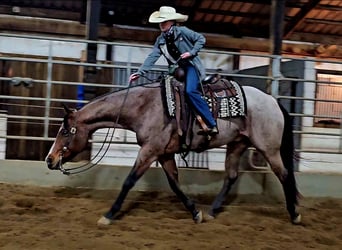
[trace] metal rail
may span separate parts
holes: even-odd
[[[151,48],[151,46],[136,44],[125,44],[117,42],[97,41],[78,39],[73,39],[50,37],[24,35],[0,33],[0,37],[9,37],[25,39],[43,40],[47,41],[49,45],[48,54],[42,58],[22,57],[17,55],[13,56],[5,55],[0,55],[0,60],[17,61],[32,63],[43,63],[47,64],[47,79],[36,79],[21,77],[0,77],[0,81],[8,81],[9,85],[13,81],[29,81],[33,84],[40,84],[46,86],[46,95],[42,97],[18,96],[8,96],[0,93],[0,99],[10,101],[26,100],[27,101],[41,101],[46,104],[40,108],[44,108],[43,116],[36,117],[23,115],[7,115],[8,123],[17,122],[24,119],[28,122],[37,121],[44,123],[44,130],[41,137],[37,137],[13,135],[0,136],[0,138],[24,140],[51,141],[55,138],[48,137],[48,129],[52,122],[60,122],[62,118],[50,117],[49,115],[52,108],[51,104],[56,102],[61,103],[87,103],[87,100],[79,100],[59,98],[52,98],[51,92],[54,85],[77,86],[85,86],[101,88],[123,88],[127,86],[110,83],[105,84],[86,82],[75,82],[61,81],[53,80],[52,74],[54,65],[64,65],[101,68],[118,69],[126,70],[123,74],[123,78],[127,78],[130,70],[136,70],[138,65],[128,60],[126,64],[120,63],[113,63],[109,64],[105,62],[90,63],[61,59],[53,56],[53,49],[57,42],[82,44],[93,43],[100,45],[122,46],[144,48]],[[303,103],[312,102],[321,102],[341,104],[342,100],[322,99],[311,97],[289,96],[279,95],[278,90],[278,86],[282,84],[282,81],[293,82],[304,84],[310,83],[314,84],[319,83],[342,85],[342,82],[310,79],[304,79],[285,77],[280,73],[280,67],[275,67],[279,71],[274,71],[271,76],[265,76],[244,74],[240,74],[232,72],[222,72],[223,76],[246,78],[254,79],[275,81],[272,93],[278,99],[303,101]],[[290,57],[286,56],[280,57],[276,55],[271,55],[233,52],[214,50],[204,50],[200,53],[217,54],[222,54],[232,56],[242,56],[256,58],[262,58],[275,59],[276,63],[290,60],[303,61],[308,61],[318,63],[325,63],[337,65],[341,65],[342,61],[311,58]],[[304,127],[298,130],[294,130],[294,134],[301,136],[310,134],[313,135],[330,136],[334,138],[340,137],[340,144],[336,151],[332,150],[326,152],[322,150],[317,151],[310,149],[297,148],[296,152],[320,153],[342,153],[342,124],[341,127],[333,132],[316,132],[306,131]],[[341,120],[341,116],[307,114],[301,113],[291,113],[291,117],[304,118],[320,118]],[[153,70],[160,71],[166,71],[166,66],[156,66]],[[126,141],[114,143],[125,143],[129,144],[132,142]],[[214,72],[214,68],[208,70]]]

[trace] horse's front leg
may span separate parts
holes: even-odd
[[[187,209],[189,210],[192,215],[193,219],[196,223],[201,223],[203,220],[202,211],[197,210],[195,205],[193,201],[186,196],[179,186],[178,175],[178,170],[175,162],[174,155],[175,154],[172,154],[168,155],[164,155],[158,159],[162,166],[167,177],[170,186],[173,191],[182,202]]]
[[[138,156],[136,160],[133,168],[128,175],[125,180],[122,186],[120,193],[108,212],[98,220],[98,225],[108,225],[112,223],[117,212],[119,212],[126,197],[129,191],[133,188],[136,183],[140,178],[149,168],[153,161],[157,160],[156,156],[150,154],[151,150],[150,150],[145,147],[140,149]]]

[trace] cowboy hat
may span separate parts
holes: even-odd
[[[176,12],[175,8],[167,6],[161,6],[159,10],[152,13],[149,18],[149,22],[152,23],[160,23],[162,22],[174,20],[178,22],[185,22],[188,18],[188,16],[186,15],[180,14]]]

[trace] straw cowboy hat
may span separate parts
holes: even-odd
[[[175,20],[177,22],[185,22],[188,18],[188,16],[186,15],[180,14],[176,12],[175,8],[167,6],[161,6],[159,10],[152,13],[149,18],[149,22],[152,23],[159,23],[167,21]]]

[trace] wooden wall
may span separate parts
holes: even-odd
[[[1,95],[17,96],[22,97],[34,97],[45,98],[47,93],[46,83],[38,83],[34,80],[47,80],[48,72],[48,68],[46,63],[25,62],[13,61],[11,65],[14,77],[33,78],[32,86],[25,86],[23,83],[15,87],[11,81],[1,81]],[[22,139],[7,139],[6,159],[44,160],[44,159],[52,143],[38,140]],[[41,101],[33,100],[26,100],[22,99],[0,99],[1,109],[7,110],[8,115],[44,117],[45,113],[45,100]],[[9,118],[7,136],[19,136],[40,137],[44,137],[44,121],[24,118],[19,119],[13,118]],[[83,67],[81,66],[54,64],[52,71],[52,81],[84,82],[84,78]],[[58,84],[52,84],[51,93],[51,98],[70,99],[77,100],[77,86],[73,86]],[[102,69],[95,72],[94,82],[105,83],[111,84],[111,69]],[[51,102],[50,113],[50,117],[62,118],[64,115],[64,110],[61,102]],[[55,137],[60,126],[60,122],[50,121],[48,133],[48,137]],[[110,88],[92,88],[89,97],[91,98],[110,90]],[[76,108],[76,103],[69,103],[69,107]]]

